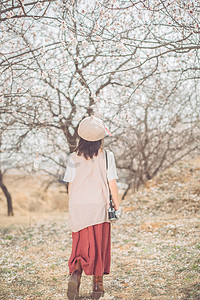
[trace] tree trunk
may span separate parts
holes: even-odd
[[[8,190],[4,183],[3,182],[3,177],[1,171],[0,172],[0,186],[7,200],[7,206],[8,212],[8,216],[14,216],[12,204],[12,199],[11,195]]]
[[[130,189],[131,183],[129,183],[127,189],[125,191],[122,196],[122,200],[124,200],[124,198],[125,198],[127,194]]]

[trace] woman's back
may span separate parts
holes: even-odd
[[[73,159],[76,170],[75,178],[71,184],[69,194],[69,200],[70,224],[72,231],[76,232],[88,226],[108,221],[107,210],[109,203],[109,191],[107,181],[105,156],[104,152],[100,150],[97,156],[95,156],[91,159],[87,159],[82,155],[78,156],[76,152],[71,154],[71,158]]]

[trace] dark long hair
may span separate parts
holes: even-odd
[[[81,136],[77,146],[74,151],[76,152],[78,156],[81,156],[83,154],[86,159],[91,158],[92,160],[93,156],[97,156],[98,152],[100,148],[103,148],[103,139],[101,139],[97,141],[90,141],[84,140]]]

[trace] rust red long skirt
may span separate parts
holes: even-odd
[[[86,275],[93,275],[100,276],[104,274],[110,274],[111,252],[111,228],[110,223],[107,222],[87,227],[77,232],[72,232],[72,250],[70,258],[68,263],[70,275],[74,271],[75,267],[76,260],[80,259],[82,267]]]

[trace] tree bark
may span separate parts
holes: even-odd
[[[3,182],[3,177],[1,171],[0,172],[0,186],[7,200],[7,206],[8,212],[8,216],[14,216],[12,204],[12,199],[11,195],[8,190],[4,183]]]

